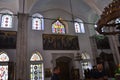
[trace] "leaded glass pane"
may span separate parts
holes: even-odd
[[[9,61],[9,57],[6,55],[8,54],[2,53],[0,55],[0,62]]]
[[[30,76],[31,80],[43,80],[43,64],[41,63],[39,64],[31,64],[30,68],[31,66],[30,70],[31,68],[31,72]]]
[[[75,18],[74,29],[75,27],[75,32],[78,33],[85,33],[85,29],[84,24],[82,20],[77,18],[76,20]]]
[[[0,80],[8,80],[8,66],[6,65],[2,66],[4,65],[0,65]]]
[[[42,20],[39,18],[37,17],[33,17],[35,18],[31,18],[33,19],[32,22],[32,29],[35,30],[42,30]]]
[[[41,58],[40,58],[38,54],[33,54],[30,60],[31,61],[39,61],[43,59]]]
[[[81,32],[81,33],[85,33],[85,31],[84,24],[82,23],[80,24]]]
[[[52,24],[52,32],[55,33],[60,33],[65,34],[65,28],[63,24],[61,23],[59,23],[61,22],[57,20],[56,22]]]
[[[74,26],[75,24],[75,31],[76,33],[80,33],[80,24],[76,22],[75,22]]]
[[[12,28],[12,16],[10,15],[6,15],[8,14],[2,16],[1,27],[6,28]]]

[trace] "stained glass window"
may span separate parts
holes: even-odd
[[[76,33],[80,33],[80,24],[76,22],[75,23],[75,31]]]
[[[1,22],[1,27],[4,28],[12,28],[12,15],[6,14],[4,15],[2,15]]]
[[[8,80],[8,65],[5,63],[9,61],[9,58],[6,53],[3,52],[0,52],[0,62],[1,64],[0,64],[0,80]],[[2,62],[2,63],[1,62]]]
[[[85,33],[85,30],[84,25],[82,20],[79,19],[78,18],[74,24],[76,34],[77,33]]]
[[[39,55],[39,52],[35,52],[32,56],[30,60],[31,61],[30,70],[31,74],[30,72],[30,80],[44,80],[43,73],[43,61],[42,63],[43,60],[41,55]]]
[[[0,54],[0,62],[2,62],[9,61],[9,57],[7,56],[8,55],[2,52]]]
[[[56,22],[52,24],[52,32],[54,33],[58,33],[65,34],[65,27],[58,19]]]
[[[8,80],[8,65],[0,65],[0,80]]]
[[[32,56],[30,60],[31,61],[39,61],[43,60],[41,55],[37,55],[40,53],[36,51]]]
[[[31,76],[30,74],[31,80],[43,80],[43,64],[41,63],[39,64],[31,64]]]
[[[32,29],[35,30],[44,30],[44,26],[43,17],[42,15],[36,13],[36,14],[33,15],[32,20]]]

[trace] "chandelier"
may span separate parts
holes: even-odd
[[[100,18],[97,23],[97,28],[96,29],[100,34],[107,35],[111,35],[120,34],[120,0],[113,0],[112,4],[111,2],[107,7],[105,7],[103,12],[101,16],[100,17]]]

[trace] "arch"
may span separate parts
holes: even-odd
[[[63,61],[68,62],[72,61],[73,60],[69,57],[63,56],[58,58],[57,57],[56,62],[59,61],[65,62]]]
[[[42,15],[38,13],[36,13],[32,15],[32,29],[35,30],[44,30],[44,20]]]
[[[64,79],[62,80],[70,80],[72,77],[71,78],[72,74],[71,72],[70,74],[70,70],[72,70],[72,66],[73,66],[72,62],[72,58],[65,56],[60,56],[62,57],[58,57],[56,60],[56,66],[59,66],[61,72],[60,77],[61,75],[60,80]]]
[[[43,60],[43,59],[39,52],[37,51],[35,52],[34,52],[30,60],[31,61],[39,61]]]
[[[1,27],[2,28],[12,28],[13,26],[13,12],[9,11],[11,10],[4,9],[0,11],[1,14],[2,13],[1,15],[0,13],[1,20],[0,19]]]
[[[1,11],[0,9],[0,13],[4,13],[12,14],[14,13],[10,10],[6,9],[2,9]],[[0,15],[1,15],[2,14],[0,14]]]
[[[9,61],[9,57],[8,57],[7,53],[2,51],[1,53],[0,51],[0,62],[6,62],[7,61],[8,62]]]
[[[74,24],[75,29],[75,33],[85,33],[85,31],[84,24],[82,20],[78,18],[76,18]]]
[[[65,34],[66,32],[66,28],[63,22],[59,19],[57,19],[57,20],[53,22],[52,27],[52,32],[54,33],[61,34]]]
[[[31,13],[30,12],[31,9],[38,0],[26,0],[27,8],[27,13]],[[21,5],[21,4],[20,3],[20,5]]]
[[[30,68],[30,80],[44,80],[44,76],[43,67],[43,59],[41,55],[38,51],[35,51],[32,55],[30,61],[31,61]]]

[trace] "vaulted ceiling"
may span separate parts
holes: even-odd
[[[111,3],[112,0],[5,0],[0,0],[0,8],[7,8],[11,10],[15,10],[13,11],[16,12],[23,11],[20,9],[23,9],[23,3],[25,4],[24,7],[25,6],[24,10],[26,11],[24,12],[28,12],[32,10],[37,9],[42,10],[42,11],[50,9],[59,8],[64,10],[68,12],[71,12],[70,7],[70,1],[71,1],[72,5],[72,10],[75,11],[79,11],[79,10],[84,13],[85,12],[89,11],[87,10],[92,10],[98,14],[101,14],[105,6],[106,6],[110,3]]]

